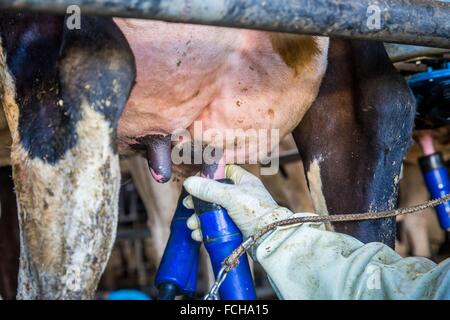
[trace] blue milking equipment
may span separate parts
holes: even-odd
[[[107,297],[105,298],[108,300],[128,300],[143,301],[152,300],[150,296],[143,292],[138,290],[130,289],[121,289],[123,290],[118,290],[108,293]]]
[[[176,296],[181,295],[192,297],[196,293],[196,288],[200,243],[191,239],[191,231],[187,226],[187,220],[191,215],[195,213],[194,210],[188,209],[183,205],[182,201],[189,194],[183,189],[171,224],[171,233],[168,241],[155,279],[155,283],[159,290],[158,300],[173,300]]]
[[[216,279],[222,266],[222,262],[242,243],[243,239],[241,232],[229,216],[226,210],[218,205],[210,203],[194,198],[194,204],[195,210],[200,219],[203,238],[204,243],[209,255]],[[227,277],[221,286],[219,292],[221,299],[226,300],[255,300],[256,296],[248,260],[247,255],[243,255],[239,261],[239,265],[228,273]],[[229,180],[217,180],[223,183],[233,183]]]
[[[419,161],[429,193],[433,199],[439,198],[444,196],[450,194],[450,181],[448,172],[443,160],[441,153],[435,153],[420,158]],[[450,202],[445,202],[435,208],[441,228],[450,233]]]
[[[195,212],[184,207],[182,201],[188,194],[183,190],[171,226],[171,234],[158,270],[155,283],[159,290],[158,300],[171,300],[180,295],[195,296],[200,243],[191,239],[191,230],[187,229],[186,221]],[[226,210],[215,204],[208,203],[194,198],[195,211],[200,219],[204,243],[210,258],[216,278],[223,262],[243,241],[242,235],[237,227],[228,215]],[[219,292],[220,296],[223,300],[255,300],[256,296],[251,273],[247,256],[243,255],[240,260],[240,264],[229,273]],[[224,183],[229,183],[229,181],[217,180]]]
[[[407,81],[413,92],[416,98],[417,104],[416,129],[431,129],[440,127],[450,125],[450,62],[446,61],[434,67],[428,67],[428,71],[415,74],[407,78]]]
[[[433,68],[429,67],[427,71],[413,75],[408,78],[408,83],[416,96],[418,112],[416,124],[417,129],[431,129],[443,126],[450,125],[450,62],[444,61],[440,66]],[[441,153],[432,153],[424,156],[419,159],[420,166],[429,192],[432,198],[438,198],[446,195],[450,193],[450,184],[449,175],[443,159]],[[450,202],[446,202],[436,207],[436,211],[439,219],[440,225],[444,231],[450,232]]]

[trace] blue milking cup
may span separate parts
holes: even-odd
[[[171,233],[164,252],[155,280],[155,284],[159,289],[159,294],[158,298],[161,300],[172,300],[178,295],[194,296],[196,289],[200,243],[191,239],[191,231],[187,226],[187,219],[195,213],[194,210],[188,209],[181,203],[188,194],[183,188],[171,225]]]
[[[444,163],[443,158],[441,153],[436,153],[419,158],[419,162],[428,190],[434,200],[450,194],[450,181],[448,171]],[[450,200],[444,203],[439,205],[435,208],[441,228],[450,233]]]
[[[194,207],[200,221],[204,244],[210,257],[216,279],[222,266],[222,262],[237,248],[242,244],[243,240],[241,232],[229,216],[226,210],[218,205],[206,202],[193,197]],[[239,265],[230,271],[220,288],[219,293],[222,300],[255,300],[256,296],[247,255],[245,254],[239,260]],[[223,183],[232,183],[231,180],[216,180]]]

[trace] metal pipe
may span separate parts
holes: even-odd
[[[450,4],[446,2],[431,0],[263,0],[128,0],[0,0],[0,10],[28,10],[55,13],[66,13],[67,8],[72,5],[79,5],[82,14],[102,15],[134,18],[153,19],[166,21],[253,29],[291,33],[329,36],[390,42],[446,48],[450,48],[450,24],[448,23],[450,15]]]

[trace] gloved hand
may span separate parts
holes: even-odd
[[[243,234],[245,239],[249,237],[261,228],[273,222],[286,219],[294,214],[286,208],[280,207],[273,199],[260,180],[255,176],[238,166],[230,165],[225,168],[225,178],[230,179],[234,182],[234,185],[224,184],[213,180],[195,176],[189,178],[184,182],[184,186],[188,193],[195,197],[208,202],[215,203],[227,209],[228,213]],[[187,224],[192,231],[192,238],[197,241],[202,241],[199,218],[195,214],[188,219]],[[188,196],[184,201],[184,204],[187,208],[194,209],[192,197]]]

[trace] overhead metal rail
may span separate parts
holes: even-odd
[[[445,48],[450,49],[450,2],[427,0],[0,0],[0,10],[26,10],[62,14],[66,13],[69,6],[78,5],[82,14],[161,20],[165,21],[218,26],[272,31],[288,33],[329,36],[371,40]]]

